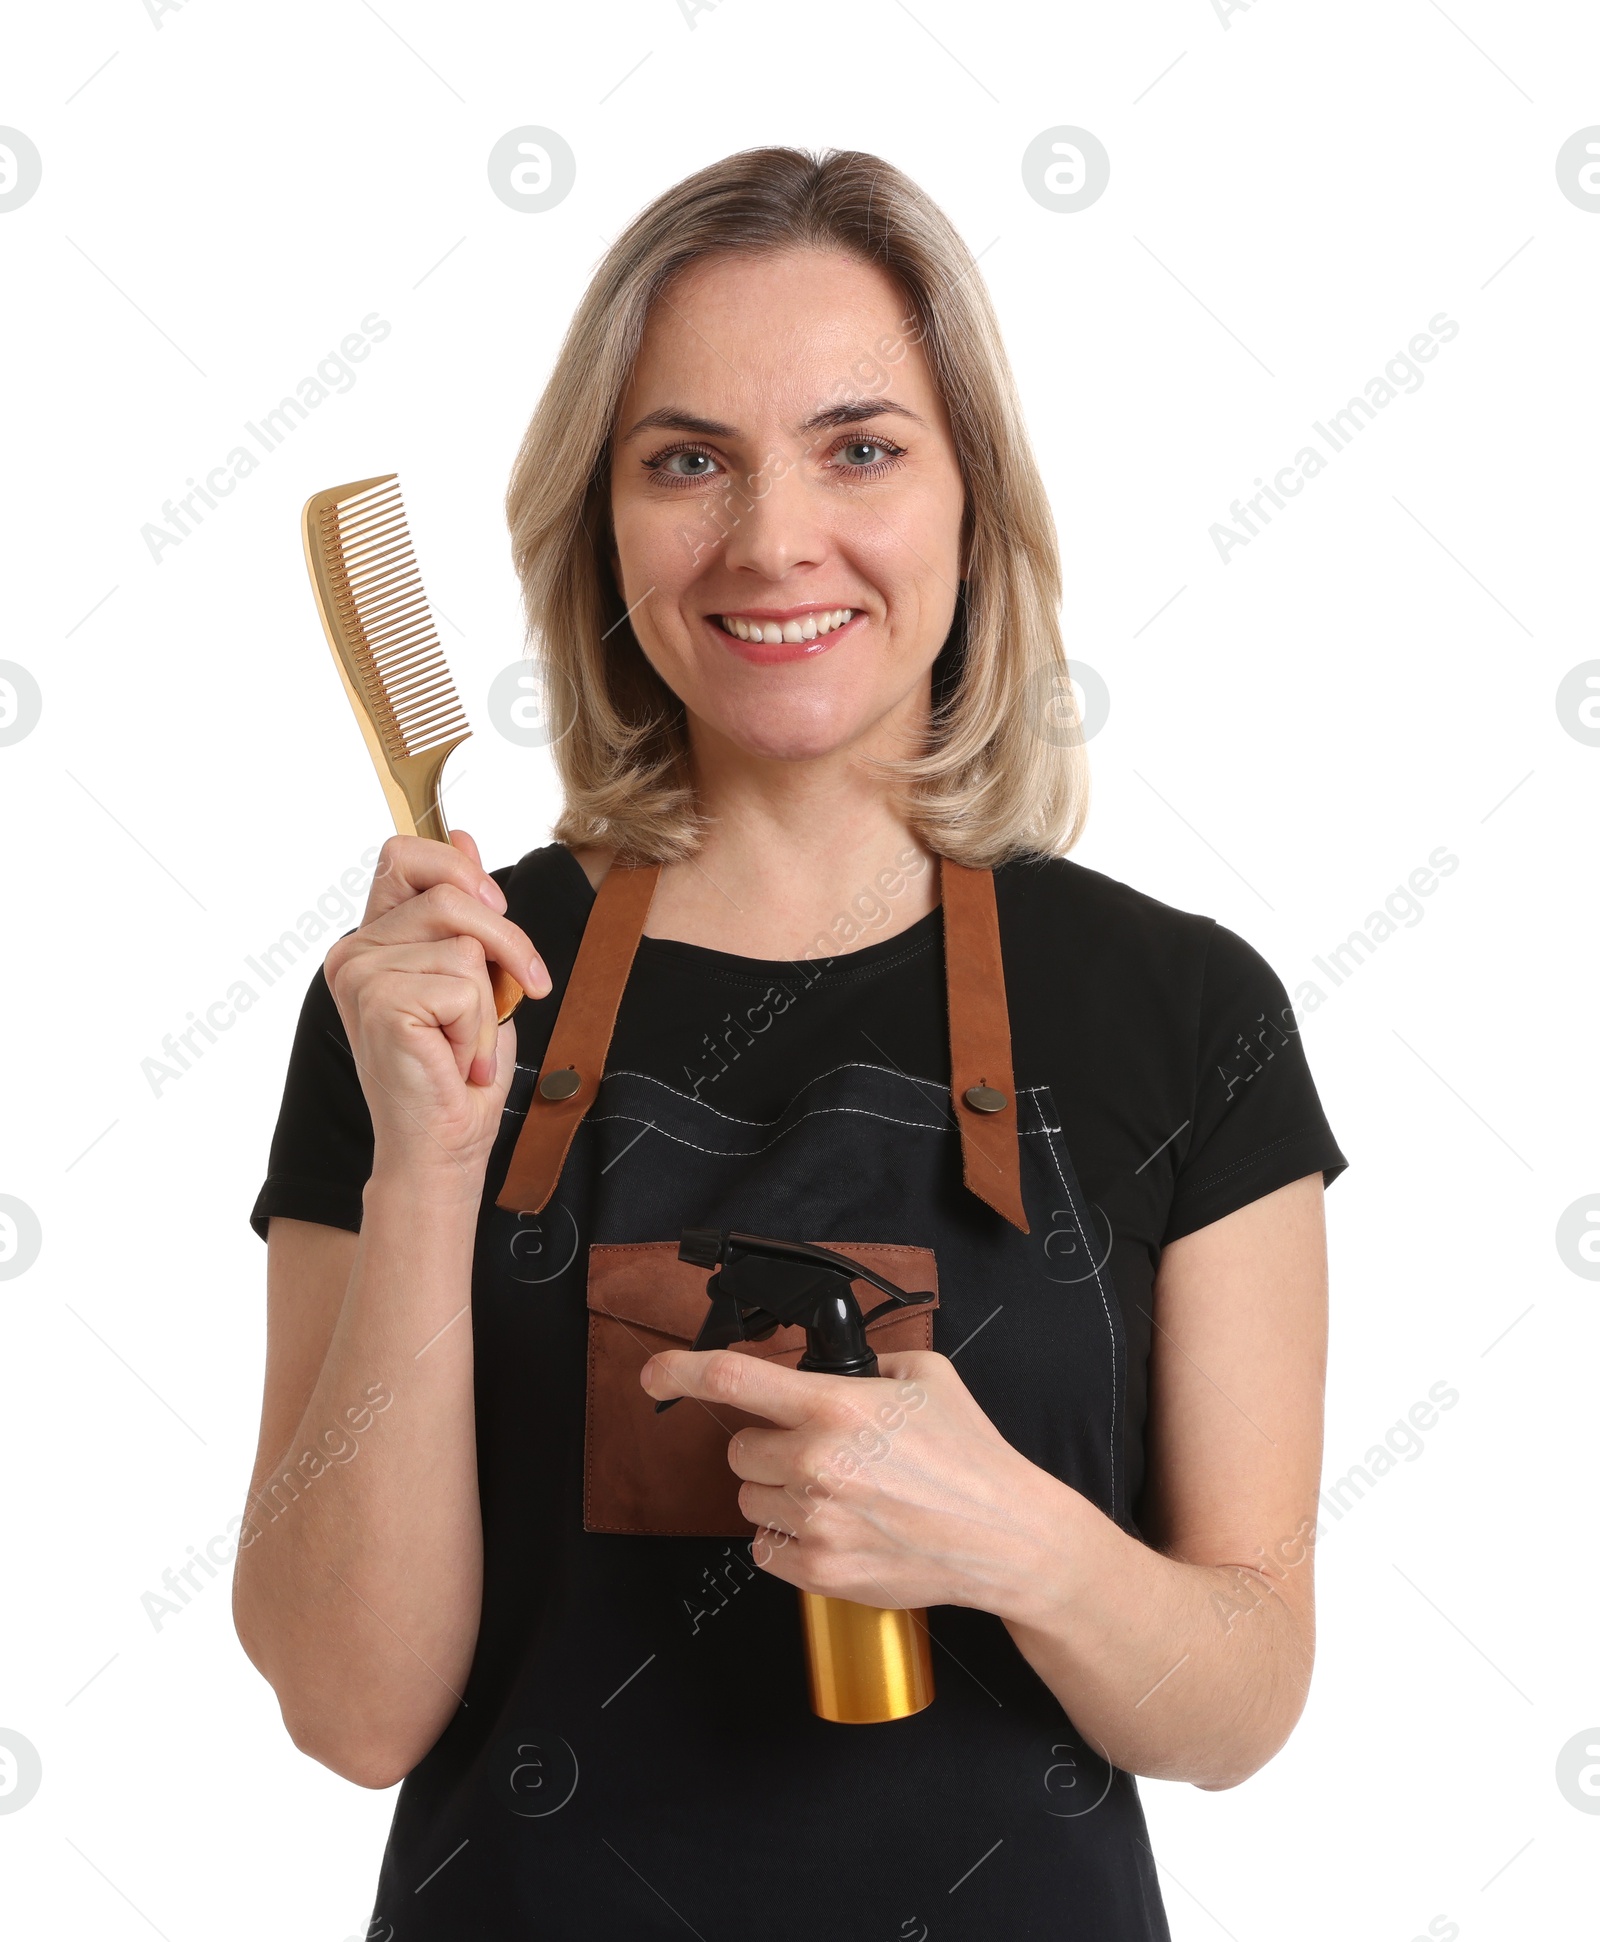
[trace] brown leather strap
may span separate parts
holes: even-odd
[[[952,1106],[961,1132],[964,1185],[1024,1233],[1030,1232],[1021,1196],[1019,1133],[1008,1014],[993,873],[965,867],[944,857],[940,866],[945,931],[947,1003],[950,1033]],[[998,1108],[984,1112],[973,1105],[971,1094],[984,1099],[1000,1098]]]
[[[1030,1232],[1021,1196],[1020,1155],[1008,1012],[992,873],[941,860],[953,1107],[962,1142],[964,1185],[1024,1233]],[[659,875],[659,865],[613,865],[600,885],[562,1001],[546,1056],[496,1204],[503,1210],[537,1214],[549,1203],[576,1130],[596,1097],[623,993]],[[541,1088],[571,1070],[579,1082],[570,1097],[551,1099]],[[1000,1098],[997,1110],[974,1108],[967,1095],[984,1089]]]
[[[562,1000],[548,1048],[496,1205],[505,1211],[541,1212],[552,1196],[576,1129],[596,1097],[619,1007],[659,875],[660,864],[632,865],[612,864],[599,887]],[[578,1085],[568,1098],[550,1098],[543,1089],[564,1072],[576,1072]]]

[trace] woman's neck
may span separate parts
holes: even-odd
[[[911,833],[889,790],[864,774],[856,763],[712,766],[701,778],[701,800],[708,819],[708,835],[694,858],[662,868],[645,933],[751,957],[782,960],[843,954],[903,931],[939,902],[938,869],[926,847]],[[596,884],[609,864],[609,853],[597,846],[576,853]]]

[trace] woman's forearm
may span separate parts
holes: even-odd
[[[1258,1769],[1286,1740],[1304,1706],[1313,1659],[1310,1524],[1279,1549],[1272,1574],[1252,1565],[1184,1563],[1165,1556],[1122,1531],[1079,1493],[1037,1469],[1029,1489],[1028,1542],[1001,1616],[1018,1647],[1092,1745],[1118,1768],[1217,1789],[1236,1784]],[[1292,1602],[1275,1588],[1287,1578],[1282,1561],[1288,1561],[1296,1580]]]
[[[253,1478],[240,1539],[234,1594],[236,1625],[248,1654],[272,1685],[295,1743],[347,1777],[375,1787],[393,1784],[426,1752],[458,1705],[475,1646],[481,1606],[482,1540],[477,1488],[470,1286],[478,1197],[455,1181],[397,1176],[379,1166],[364,1189],[362,1226],[345,1297],[309,1404],[288,1446]]]

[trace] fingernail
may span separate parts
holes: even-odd
[[[490,882],[485,882],[479,884],[477,893],[482,901],[492,909],[498,911],[501,906],[501,900],[496,893],[497,887]]]

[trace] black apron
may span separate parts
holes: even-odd
[[[673,1243],[686,1225],[931,1249],[938,1267],[932,1336],[1007,1442],[1132,1530],[1123,1442],[1127,1384],[1125,1329],[1106,1262],[1110,1239],[1086,1206],[1048,1088],[1013,1076],[992,874],[941,864],[952,1084],[853,1059],[825,1062],[773,1123],[735,1119],[650,1075],[605,1068],[605,1055],[657,872],[613,865],[593,906],[540,1071],[519,1063],[487,1171],[472,1277],[485,1580],[479,1640],[462,1707],[401,1788],[373,1909],[372,1942],[699,1937],[705,1942],[1081,1937],[1086,1942],[1169,1942],[1136,1781],[1091,1749],[994,1615],[958,1606],[929,1611],[937,1696],[921,1713],[879,1725],[832,1724],[810,1712],[796,1589],[749,1564],[748,1541],[585,1529],[584,1444],[588,1250],[592,1244]],[[964,1095],[982,1085],[1006,1094],[1002,1112],[976,1112]],[[570,1070],[578,1085],[567,1099],[545,1097],[537,1081]]]

